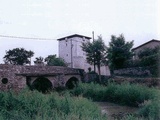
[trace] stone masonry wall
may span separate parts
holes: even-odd
[[[122,75],[127,76],[136,76],[134,77],[139,76],[152,76],[152,75],[149,69],[141,67],[137,67],[133,68],[128,68],[116,70],[114,70],[114,74],[117,75],[124,76]]]

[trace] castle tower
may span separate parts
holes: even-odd
[[[64,59],[67,62],[68,66],[68,67],[75,68],[88,69],[87,67],[91,66],[86,62],[85,58],[86,59],[85,53],[82,49],[81,47],[82,43],[87,42],[89,42],[91,38],[86,36],[75,34],[74,35],[68,36],[61,38],[58,39],[59,43],[59,57]]]

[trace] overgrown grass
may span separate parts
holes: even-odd
[[[80,97],[72,97],[68,94],[61,96],[57,93],[53,93],[45,95],[36,91],[31,91],[25,90],[17,94],[16,95],[12,92],[0,92],[0,119],[3,120],[104,120],[107,118],[104,116],[102,116],[100,110],[97,105],[85,98]]]
[[[78,96],[80,95],[81,96],[91,99],[95,101],[108,101],[116,103],[125,105],[132,106],[140,107],[140,111],[139,114],[141,117],[142,118],[138,118],[133,116],[128,116],[124,119],[129,120],[134,120],[143,119],[148,118],[146,119],[153,120],[159,120],[160,118],[160,90],[154,88],[150,88],[140,85],[131,84],[127,83],[121,84],[114,84],[112,83],[107,86],[96,84],[90,83],[92,84],[83,84],[81,83],[78,87],[71,91],[72,94]],[[144,116],[145,118],[143,118]]]
[[[84,84],[80,83],[78,87],[70,91],[63,91],[60,93],[55,92],[48,94],[43,94],[36,91],[32,91],[24,90],[17,94],[10,92],[0,92],[0,120],[57,120],[106,120],[106,116],[102,116],[100,109],[97,105],[89,100],[87,99],[91,99],[95,101],[108,101],[125,105],[134,106],[140,107],[139,118],[133,115],[125,116],[124,120],[146,120],[144,119],[153,120],[160,120],[160,92],[158,89],[150,88],[144,86],[125,83],[120,85],[110,83],[106,86],[90,83],[92,84]]]
[[[145,117],[146,118],[148,118],[150,120],[159,120],[160,118],[160,98],[158,98],[154,99],[155,100],[145,102],[144,105],[140,110],[139,114]]]
[[[91,99],[95,101],[110,101],[115,103],[124,104],[122,105],[136,106],[136,107],[142,103],[147,100],[154,99],[156,96],[157,89],[150,89],[147,87],[139,85],[137,85],[126,83],[120,85],[118,84],[114,84],[112,83],[107,86],[105,86],[97,84],[92,83],[90,84],[85,84],[81,83],[78,87],[72,90],[71,93],[76,96],[78,96],[80,95],[87,98]]]

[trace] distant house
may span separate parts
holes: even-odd
[[[74,68],[78,68],[83,69],[87,72],[88,72],[88,68],[91,68],[93,71],[93,66],[91,66],[91,65],[87,63],[86,58],[86,54],[82,49],[81,47],[82,43],[89,42],[90,42],[91,37],[84,36],[82,35],[81,35],[76,34],[72,35],[64,37],[57,39],[59,42],[59,57],[64,59],[67,62],[68,66],[69,67]],[[110,73],[108,66],[102,66],[101,69],[101,74],[104,75],[108,75],[109,77]]]
[[[134,59],[138,59],[138,53],[144,49],[147,48],[154,48],[160,46],[160,41],[158,40],[153,39],[137,47],[132,49],[132,50],[134,53]]]

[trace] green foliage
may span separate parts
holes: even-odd
[[[6,51],[6,55],[3,57],[6,64],[7,62],[7,64],[20,65],[29,64],[30,62],[29,58],[31,58],[34,54],[34,52],[25,50],[24,48],[16,48],[8,51]]]
[[[143,117],[136,116],[134,115],[126,115],[128,116],[124,116],[121,120],[147,120]]]
[[[135,84],[129,85],[131,84],[126,83],[119,85],[111,83],[107,86],[103,86],[98,84],[92,84],[94,83],[88,84],[83,84],[81,83],[78,87],[71,91],[72,94],[76,96],[81,96],[97,101],[108,101],[120,104],[138,107],[140,107],[140,111],[138,112],[138,116],[132,115],[128,115],[123,118],[125,120],[147,120],[145,119],[152,120],[159,120],[160,118],[160,90],[139,85],[133,85]]]
[[[37,57],[35,58],[36,60],[34,62],[35,65],[43,65],[44,63],[44,58],[40,56],[41,57]]]
[[[17,94],[16,94],[12,92],[0,92],[0,119],[3,120],[91,120],[95,119],[100,120],[106,120],[105,116],[102,116],[100,110],[97,105],[86,99],[81,97],[72,97],[68,94],[63,94],[65,95],[61,96],[57,93],[43,94],[36,91],[30,91],[24,90]]]
[[[95,65],[99,65],[97,64],[103,65],[106,61],[106,52],[107,54],[106,49],[106,47],[104,42],[103,41],[101,36],[98,36],[98,39],[93,41],[94,42],[90,43],[92,42],[82,43],[82,49],[85,53],[86,51],[86,54],[87,58],[86,58],[88,63],[92,65],[94,65],[95,62]]]
[[[159,68],[160,62],[159,63],[160,59],[160,47],[157,47],[153,48],[145,48],[141,50],[138,54],[138,59],[133,60],[129,60],[125,62],[125,66],[126,68],[130,67],[128,68],[135,67],[141,67],[145,69],[149,70],[153,78],[154,77],[159,77],[160,75],[160,68],[159,70],[160,66]]]
[[[148,118],[150,120],[159,120],[160,118],[160,106],[159,102],[160,104],[160,99],[155,99],[151,101],[146,101],[148,102],[144,103],[144,107],[143,105],[142,110],[141,108],[139,114],[145,117],[146,118]]]
[[[154,48],[146,48],[142,50],[138,53],[139,63],[140,61],[140,66],[144,67],[149,66],[155,66],[153,65],[158,66],[160,58],[160,47],[156,47]]]
[[[160,53],[160,47],[156,47],[154,48],[145,48],[138,53],[138,58],[141,59],[145,57],[146,57]]]
[[[91,99],[95,101],[105,101],[105,99],[104,99],[106,87],[103,86],[98,84],[91,83],[89,84],[79,83],[78,87],[77,87],[71,91],[72,94],[76,96],[81,96],[85,97],[89,99]]]
[[[130,60],[131,59],[133,55],[131,51],[131,50],[133,46],[133,41],[129,42],[126,42],[124,36],[122,34],[118,37],[117,37],[113,35],[111,37],[111,42],[109,43],[108,52],[108,60],[110,67],[112,70],[117,69],[123,68],[125,65],[124,63],[128,60]]]
[[[154,89],[147,89],[149,88],[144,86],[131,84],[126,83],[119,85],[111,83],[110,82],[107,86],[103,86],[98,84],[90,83],[92,84],[81,84],[76,88],[71,91],[71,93],[77,96],[80,95],[90,99],[92,99],[95,101],[109,101],[125,105],[133,106],[137,106],[144,102],[146,100],[154,99],[155,98],[156,90]]]
[[[101,74],[100,70],[100,66],[102,65],[106,65],[107,63],[107,59],[106,61],[107,57],[107,49],[104,42],[103,41],[102,37],[100,36],[98,36],[98,39],[93,41],[94,42],[90,43],[92,42],[82,43],[82,49],[86,54],[86,58],[88,63],[92,65],[97,65],[98,70],[99,74],[99,78],[101,82],[100,74]]]
[[[49,56],[45,58],[45,62],[47,62],[47,65],[50,66],[67,66],[65,62],[62,58],[57,58],[56,55],[49,55]]]

